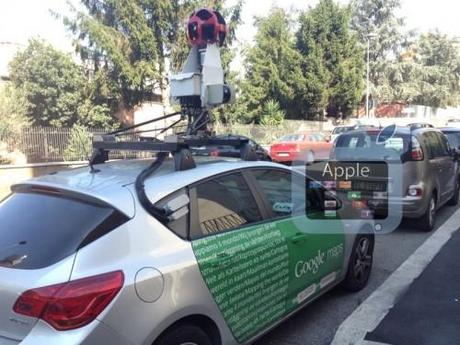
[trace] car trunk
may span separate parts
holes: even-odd
[[[33,288],[51,285],[64,282],[69,280],[74,259],[74,254],[57,264],[44,269],[34,270],[27,270],[15,269],[11,267],[0,267],[0,344],[3,344],[2,340],[10,340],[19,342],[24,339],[36,324],[38,318],[34,318],[18,314],[13,311],[14,305],[23,292]]]
[[[296,154],[299,152],[299,148],[297,144],[298,143],[290,142],[279,142],[281,143],[276,143],[272,145],[270,149],[270,153],[272,156],[285,157],[290,157],[294,154]]]

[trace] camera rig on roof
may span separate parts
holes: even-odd
[[[220,48],[224,42],[227,34],[227,27],[224,19],[219,12],[209,9],[199,9],[190,15],[187,27],[187,34],[189,42],[192,46],[181,72],[170,77],[170,87],[171,99],[180,105],[181,111],[115,131],[96,138],[93,142],[94,151],[90,163],[91,171],[96,172],[93,166],[106,162],[110,151],[149,151],[158,153],[157,158],[162,160],[167,155],[172,154],[175,161],[175,169],[179,171],[196,167],[189,149],[195,147],[213,145],[223,145],[232,146],[240,150],[242,160],[257,160],[257,155],[247,139],[233,139],[217,138],[213,135],[210,108],[230,102],[234,99],[234,92],[225,81],[225,76],[220,56]],[[163,140],[137,141],[117,141],[117,137],[128,134],[138,134],[158,130],[160,135],[178,126],[182,122],[186,122],[185,132],[176,135],[168,136]],[[181,117],[171,125],[161,129],[139,131],[139,127],[179,115]]]

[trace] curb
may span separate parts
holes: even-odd
[[[460,222],[460,208],[439,228],[404,262],[400,265],[398,269],[391,274],[384,283],[367,298],[339,327],[330,345],[354,345],[359,344],[365,345],[376,344],[381,344],[364,340],[367,333],[372,331],[377,327],[393,306],[394,306],[416,278],[420,275],[437,254],[449,240],[454,232],[458,230]]]

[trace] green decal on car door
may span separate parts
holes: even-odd
[[[251,226],[202,238],[191,242],[203,277],[212,295],[228,325],[237,340],[242,343],[254,336],[284,316],[334,282],[343,266],[344,234],[329,235],[307,234],[298,230],[291,217],[265,224]]]

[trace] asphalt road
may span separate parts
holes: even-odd
[[[367,287],[358,293],[350,293],[344,292],[339,289],[334,289],[297,313],[260,339],[253,345],[323,345],[330,344],[337,329],[353,310],[358,306],[396,270],[432,233],[425,233],[415,228],[409,221],[405,221],[398,229],[389,234],[377,236],[375,248],[373,270]],[[437,214],[437,227],[443,224],[455,211],[457,207],[444,206]]]

